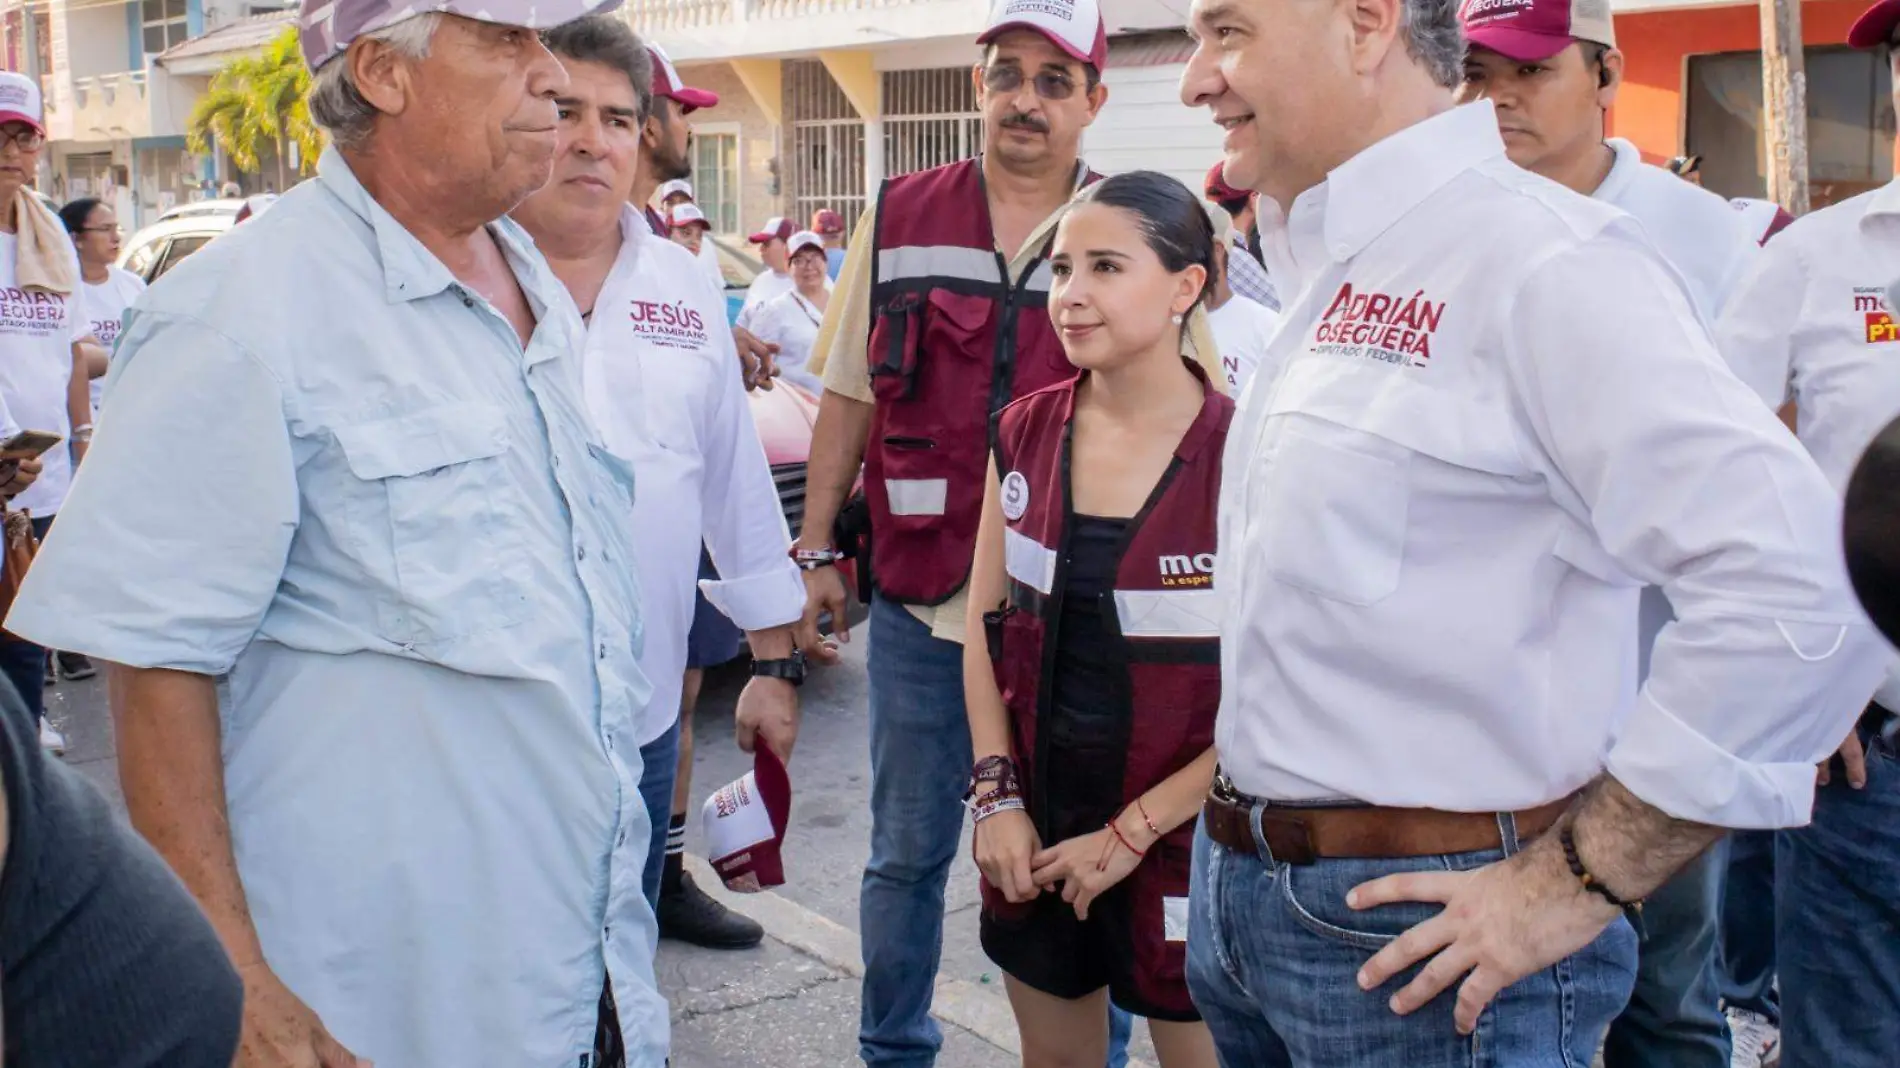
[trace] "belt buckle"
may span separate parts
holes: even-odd
[[[1243,798],[1230,779],[1223,770],[1217,768],[1210,790],[1210,795],[1214,800],[1224,803],[1238,806],[1244,804]]]

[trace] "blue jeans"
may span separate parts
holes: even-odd
[[[1458,1036],[1453,1019],[1455,992],[1448,991],[1411,1016],[1399,1017],[1388,1009],[1388,997],[1417,975],[1414,967],[1374,993],[1359,990],[1355,974],[1379,948],[1440,910],[1432,904],[1397,904],[1359,914],[1344,905],[1348,890],[1369,879],[1404,871],[1472,869],[1504,858],[1508,850],[1389,860],[1328,860],[1297,866],[1275,862],[1255,823],[1256,852],[1240,853],[1212,843],[1202,828],[1195,840],[1187,969],[1190,990],[1212,1033],[1223,1068],[1577,1068],[1589,1065],[1605,1028],[1624,1006],[1635,981],[1636,935],[1620,918],[1587,948],[1505,989],[1483,1014],[1474,1036]]]
[[[1756,1013],[1778,1024],[1780,1017],[1779,998],[1775,988],[1775,831],[1736,831],[1719,846],[1726,854],[1726,871],[1720,927],[1718,976],[1723,1005]]]
[[[932,1066],[942,1042],[941,1032],[929,1012],[941,954],[947,877],[960,843],[965,814],[960,802],[973,760],[962,686],[962,645],[938,639],[902,605],[875,596],[869,620],[869,725],[872,777],[872,844],[860,894],[860,926],[865,969],[861,1009],[860,1054],[866,1065]]]
[[[1775,858],[1776,952],[1781,988],[1782,1068],[1892,1068],[1900,1058],[1900,761],[1890,740],[1868,744],[1868,785],[1857,791],[1847,786],[1837,764],[1831,784],[1818,788],[1811,825],[1779,833]]]
[[[965,811],[961,804],[973,760],[962,682],[962,645],[937,638],[902,605],[874,596],[869,624],[870,741],[872,774],[872,847],[860,894],[860,927],[865,969],[861,1010],[860,1056],[867,1065],[933,1066],[943,1038],[929,1011],[941,956],[947,878],[961,841]],[[1129,1019],[1118,1011],[1111,1013],[1110,1067],[1125,1064]]]
[[[1716,954],[1725,856],[1719,845],[1698,858],[1650,896],[1644,906],[1637,978],[1629,1006],[1611,1025],[1604,1050],[1605,1068],[1729,1068],[1732,1038],[1721,1007]]]
[[[649,906],[656,909],[661,885],[674,789],[676,783],[679,757],[680,723],[677,716],[668,732],[641,747],[642,773],[638,788],[651,821],[651,839],[642,874],[642,884]]]

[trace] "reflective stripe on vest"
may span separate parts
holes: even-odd
[[[996,271],[996,257],[993,251],[967,247],[938,245],[934,246],[908,246],[879,250],[877,283],[886,284],[909,278],[924,278],[962,281],[980,284],[1002,286]],[[1022,286],[1023,291],[1047,293],[1051,286],[1052,269],[1045,259],[1035,266]]]
[[[1218,639],[1221,604],[1220,594],[1214,587],[1195,589],[1171,590],[1114,590],[1114,601],[1122,635],[1129,639]]]

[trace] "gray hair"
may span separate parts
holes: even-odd
[[[542,32],[541,37],[546,47],[557,56],[564,59],[598,64],[622,72],[629,78],[636,99],[637,121],[642,123],[650,112],[652,103],[653,65],[647,46],[625,21],[615,15],[591,15],[574,20]]]
[[[308,106],[312,119],[327,131],[339,147],[354,147],[361,144],[371,131],[379,110],[364,97],[356,84],[345,51],[338,51],[314,73],[308,99]],[[382,42],[398,54],[411,59],[427,58],[435,31],[442,22],[441,12],[424,12],[360,36]]]
[[[1408,54],[1424,67],[1435,83],[1448,89],[1455,88],[1462,80],[1466,41],[1457,15],[1459,0],[1404,0],[1403,33]]]

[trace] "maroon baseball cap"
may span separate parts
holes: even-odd
[[[767,744],[756,745],[754,770],[715,792],[702,807],[702,822],[711,863],[729,890],[741,892],[755,892],[785,883],[781,850],[791,811],[791,786],[785,766]]]
[[[843,233],[845,229],[845,224],[842,216],[833,209],[819,209],[812,217],[810,229],[821,235],[834,235]]]
[[[1107,35],[1098,0],[1000,0],[992,10],[986,29],[977,39],[978,45],[986,45],[1010,30],[1019,29],[1033,30],[1047,38],[1060,50],[1075,60],[1094,66],[1098,72],[1106,68],[1108,55]]]
[[[1469,43],[1521,62],[1535,62],[1551,58],[1575,41],[1582,41],[1616,47],[1610,0],[1463,0],[1458,13]]]
[[[1226,183],[1224,176],[1224,162],[1216,162],[1207,174],[1204,186],[1204,194],[1207,199],[1222,203],[1250,198],[1251,194],[1247,191],[1238,189]]]
[[[661,47],[649,42],[648,47],[653,67],[652,94],[656,97],[665,97],[675,100],[683,114],[689,114],[699,109],[716,107],[719,102],[718,95],[710,91],[686,86],[672,62]]]
[[[1896,27],[1900,25],[1900,0],[1880,0],[1865,11],[1850,28],[1847,41],[1851,47],[1864,50],[1877,48],[1889,42]]]

